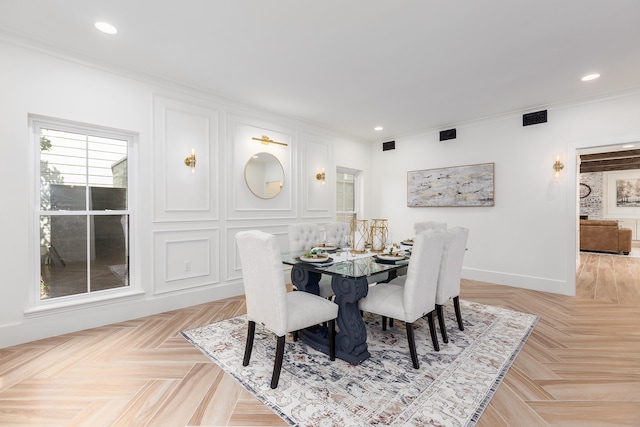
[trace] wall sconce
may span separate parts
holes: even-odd
[[[326,174],[325,175],[325,170],[323,167],[321,172],[316,174],[316,179],[322,182],[323,186],[325,184]]]
[[[556,178],[560,176],[560,172],[564,167],[564,165],[560,160],[559,156],[557,156],[556,160],[553,166],[554,171],[555,169],[555,174]]]
[[[254,137],[252,137],[252,140],[256,140],[261,142],[263,145],[267,145],[271,143],[280,145],[287,146],[288,144],[271,140],[268,136],[264,135],[260,138]]]
[[[195,151],[193,148],[191,151],[191,155],[185,158],[184,162],[186,166],[190,167],[192,173],[195,173],[196,161]]]

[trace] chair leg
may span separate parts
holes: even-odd
[[[243,366],[247,366],[249,363],[251,355],[253,344],[255,332],[255,321],[248,321],[248,328],[247,337],[244,356],[243,362]]]
[[[278,383],[282,365],[284,352],[285,342],[285,335],[278,337],[277,342],[276,352],[274,366],[271,383],[271,388],[273,389],[277,388]]]
[[[387,330],[387,318],[386,316],[382,316],[382,330],[385,331]]]
[[[329,328],[328,326],[329,332],[329,350],[330,360],[333,361],[335,360],[335,319],[329,321]]]
[[[433,345],[435,351],[440,351],[440,349],[437,337],[433,315],[433,311],[427,314],[427,315],[430,332]]]
[[[294,342],[297,342],[298,340],[299,334],[298,336],[298,331],[293,331],[292,333],[292,337]]]
[[[393,327],[393,320],[394,320],[393,318],[389,318],[389,322],[387,323],[389,323],[389,327]]]
[[[436,309],[439,325],[439,326],[443,340],[444,343],[448,343],[448,338],[445,324],[444,320],[444,316],[443,305],[436,305]]]
[[[419,363],[416,350],[414,334],[413,330],[412,323],[406,322],[406,329],[408,342],[413,366],[415,369],[419,369]]]
[[[459,329],[462,331],[464,330],[461,314],[459,300],[459,296],[457,296],[453,298],[454,306],[457,320]]]

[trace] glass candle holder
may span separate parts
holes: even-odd
[[[351,226],[351,230],[352,252],[357,253],[366,253],[366,246],[369,240],[368,225],[368,220],[352,220]]]
[[[371,247],[371,251],[379,253],[384,252],[386,245],[388,234],[388,219],[373,219],[370,231]]]

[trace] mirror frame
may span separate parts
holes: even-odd
[[[277,157],[271,153],[267,152],[259,152],[252,155],[246,163],[244,170],[244,177],[246,186],[253,195],[261,199],[266,200],[273,199],[281,193],[285,180],[285,173],[283,165]],[[264,194],[258,194],[263,192],[263,188],[260,189],[252,188],[251,180],[247,179],[247,172],[251,164],[256,161],[256,157],[264,157],[268,159],[269,163],[275,167],[276,163],[279,166],[281,174],[280,175],[281,179],[279,180],[280,184],[278,191],[274,195]],[[265,185],[268,182],[276,182],[277,180],[265,181]]]

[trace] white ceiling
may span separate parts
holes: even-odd
[[[375,142],[425,130],[452,127],[463,122],[511,112],[529,112],[562,102],[584,100],[640,86],[640,0],[415,0],[223,0],[0,0],[0,39],[33,45],[102,64],[109,64],[175,81],[244,103]],[[116,37],[99,33],[92,26],[96,20],[109,21],[120,30]],[[580,82],[581,75],[598,71],[603,77],[588,83]],[[372,130],[377,125],[385,126],[382,132]]]

